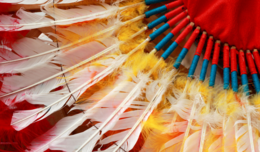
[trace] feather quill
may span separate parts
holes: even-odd
[[[69,140],[73,140],[74,139],[73,135],[72,137],[65,137],[70,135],[70,133],[74,130],[86,120],[89,119],[93,119],[96,121],[104,121],[104,116],[103,118],[101,113],[106,112],[111,113],[114,108],[113,106],[111,108],[111,105],[116,105],[125,97],[126,97],[127,93],[132,87],[134,84],[131,82],[127,82],[126,79],[126,75],[125,77],[124,75],[120,77],[114,85],[118,86],[111,90],[111,87],[107,88],[111,91],[105,96],[98,101],[95,105],[91,104],[90,105],[92,106],[88,106],[87,107],[88,103],[86,104],[80,105],[80,109],[83,108],[87,110],[83,113],[81,113],[71,117],[65,118],[59,122],[53,128],[44,135],[48,140],[41,141],[41,138],[34,141],[31,148],[35,151],[44,151],[49,148],[52,149],[57,149],[61,146],[66,147],[65,145],[62,146],[61,143],[67,139]],[[101,125],[97,124],[96,125],[91,128],[90,129],[90,130],[83,133],[81,134],[87,134],[90,136],[92,132],[96,130],[95,126],[98,127]],[[73,151],[69,149],[73,149],[74,144],[71,148],[64,150],[68,151]],[[106,107],[106,109],[100,111],[101,107]],[[122,93],[118,92],[122,90],[126,92]],[[100,91],[96,93],[96,94],[100,96]],[[91,100],[92,97],[91,97],[87,100]],[[108,91],[106,88],[103,90]],[[78,136],[82,136],[80,135],[75,135]],[[93,96],[97,96],[95,94]],[[82,138],[86,138],[86,135],[85,137]],[[116,99],[114,100],[111,99]]]
[[[100,6],[96,5],[84,6],[80,6],[79,8],[75,9],[64,10],[56,8],[57,9],[53,9],[53,4],[52,2],[47,4],[42,9],[43,14],[27,12],[22,9],[18,10],[16,14],[19,18],[15,18],[7,15],[0,15],[0,31],[17,31],[26,30],[45,27],[56,25],[67,25],[76,23],[81,22],[92,21],[90,20],[106,18],[110,16],[113,16],[119,12],[128,8],[134,7],[143,4],[143,2],[121,7],[116,6],[112,6],[104,3],[99,5],[102,5]],[[44,14],[47,14],[53,17],[54,17],[55,20],[45,17]]]
[[[254,112],[254,108],[249,108],[252,106],[250,106],[247,98],[242,96],[241,101],[246,103],[242,107],[244,115],[245,113],[245,118],[240,119],[236,120],[235,125],[236,126],[235,128],[236,130],[235,135],[237,142],[237,150],[240,151],[250,151],[254,152],[257,150],[258,150],[257,144],[255,138],[256,137],[254,129],[252,125],[252,121],[251,116]]]
[[[149,104],[148,105],[145,109],[141,116],[139,117],[137,121],[132,128],[128,132],[125,136],[113,150],[113,152],[115,152],[120,149],[118,148],[123,146],[125,150],[126,149],[131,150],[131,145],[136,142],[133,138],[139,135],[140,133],[142,128],[140,124],[141,122],[147,120],[150,115],[160,102],[162,97],[166,90],[168,85],[170,80],[170,83],[173,78],[173,76],[176,72],[174,68],[174,70],[169,72],[169,73],[163,80],[161,85],[162,85],[153,97]],[[161,64],[159,60],[157,64]]]
[[[114,32],[113,31],[120,27],[134,22],[139,20],[143,18],[144,16],[142,15],[125,22],[121,23],[117,23],[117,25],[114,24],[116,24],[114,20],[112,20],[106,25],[102,24],[94,25],[96,27],[89,26],[81,28],[77,27],[68,27],[66,31],[64,30],[59,30],[59,32],[73,31],[76,35],[82,36],[83,38],[78,40],[75,42],[68,44],[65,45],[58,48],[49,50],[45,50],[44,52],[33,55],[28,55],[28,57],[24,57],[17,59],[15,59],[15,58],[8,61],[0,62],[0,64],[4,64],[21,61],[38,57],[51,53],[59,51],[65,49],[67,49],[76,45],[85,42],[83,41],[88,41],[91,39],[100,37],[104,37],[104,34],[106,34],[106,36],[112,36],[110,35]],[[128,39],[133,38],[141,33],[147,29],[146,27],[145,27],[133,35]],[[61,37],[57,37],[57,39],[62,39]],[[82,34],[83,32],[83,36]]]
[[[64,95],[60,96],[55,96],[54,102],[46,107],[45,108],[41,108],[37,110],[31,111],[29,115],[26,112],[27,117],[21,115],[20,113],[16,113],[13,120],[12,119],[12,124],[15,128],[20,129],[21,129],[27,126],[39,118],[43,119],[44,118],[53,112],[53,109],[50,113],[49,108],[50,108],[55,105],[57,108],[54,109],[59,109],[64,106],[63,103],[67,101],[70,96],[73,95],[77,97],[82,93],[82,90],[85,90],[94,84],[113,72],[114,70],[119,68],[126,60],[129,56],[135,52],[141,47],[149,41],[149,39],[146,39],[137,47],[126,55],[122,55],[117,57],[108,67],[100,71],[100,70],[95,70],[101,72],[97,74],[94,78],[90,78],[90,77],[85,78],[82,76],[78,77],[86,80],[82,81],[78,81],[76,86],[72,86],[72,91]],[[90,75],[87,68],[86,68],[85,72],[89,73],[86,75]],[[73,79],[73,81],[77,81],[77,79]],[[67,102],[67,104],[71,104],[71,102]],[[84,83],[82,85],[82,82],[86,82]]]

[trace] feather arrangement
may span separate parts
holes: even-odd
[[[158,0],[74,0],[0,0],[0,124],[0,151],[9,152],[13,151],[30,152],[60,151],[71,152],[125,152],[129,151],[154,152],[165,152],[169,151],[184,152],[259,152],[259,131],[260,127],[259,114],[260,105],[259,101],[260,83],[258,77],[260,66],[260,57],[257,50],[244,52],[226,43],[222,43],[218,37],[210,34],[194,20],[194,15],[190,13],[185,0],[170,0],[166,1]],[[254,88],[249,88],[247,66],[250,72]],[[250,89],[257,93],[250,97]],[[238,76],[241,76],[241,86],[239,86]],[[203,59],[199,59],[201,55],[205,55]],[[220,78],[223,72],[223,80]],[[223,59],[223,63],[218,63]]]

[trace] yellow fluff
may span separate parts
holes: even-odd
[[[258,111],[259,113],[260,111],[260,95],[258,94],[254,96],[253,96],[251,100],[250,100],[252,104],[254,104]]]
[[[231,90],[222,90],[224,91],[220,91],[216,97],[216,99],[214,103],[214,104],[217,110],[218,109],[219,109],[225,112],[225,114],[229,116],[233,116],[235,113],[239,112],[240,108],[238,108],[242,106],[240,104],[237,100],[237,96],[236,98],[237,95]]]

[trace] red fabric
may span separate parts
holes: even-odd
[[[187,12],[185,11],[181,13],[173,18],[166,23],[168,23],[170,27],[174,26],[175,24],[187,16]]]
[[[227,45],[225,45],[223,51],[223,68],[229,68],[229,46]]]
[[[196,28],[193,32],[192,34],[186,43],[184,47],[185,48],[189,50],[191,46],[192,45],[199,34],[200,33],[200,29]]]
[[[254,49],[253,54],[256,64],[258,71],[259,74],[260,72],[260,56],[257,50],[255,50]]]
[[[231,72],[236,71],[237,71],[237,50],[235,48],[231,48]]]
[[[196,55],[200,56],[205,44],[207,38],[207,34],[205,33],[203,33],[201,37],[197,48],[195,54]]]
[[[181,6],[165,14],[165,16],[168,20],[179,14],[185,10],[184,6]]]
[[[246,54],[247,64],[248,62],[248,67],[250,71],[251,74],[254,75],[252,74],[257,74],[257,72],[255,64],[251,53],[249,52],[247,52]]]
[[[169,3],[165,5],[167,8],[168,9],[172,9],[183,4],[184,3],[180,0],[176,1]]]
[[[210,36],[207,43],[207,47],[204,55],[204,61],[205,59],[210,60],[210,57],[214,42],[213,38],[211,37]]]
[[[238,54],[239,58],[239,63],[240,73],[241,75],[246,74],[247,74],[246,64],[245,59],[245,55],[243,51],[239,51],[239,56]]]
[[[173,29],[171,32],[174,36],[175,35],[184,27],[189,23],[189,19],[187,18],[184,19],[174,28]]]
[[[177,44],[180,44],[187,35],[192,31],[193,27],[192,25],[188,25],[184,30],[177,38],[175,41]]]
[[[217,65],[219,60],[220,50],[220,43],[215,43],[214,54],[213,53],[212,65],[215,64]]]
[[[227,42],[231,46],[235,45],[239,51],[240,49],[247,50],[247,49],[251,50],[255,48],[260,49],[260,19],[259,21],[260,15],[260,0],[183,0],[184,4],[187,8],[192,22],[194,22],[196,26],[199,26],[209,34],[214,36],[214,39],[220,39],[223,43]]]

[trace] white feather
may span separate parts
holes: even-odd
[[[113,15],[117,13],[118,11],[126,9],[130,7],[133,7],[137,5],[140,5],[142,3],[133,4],[129,6],[120,7],[116,6],[112,6],[104,3],[99,5],[79,6],[78,8],[72,9],[64,10],[57,8],[53,8],[53,4],[52,2],[47,4],[42,8],[42,12],[44,12],[49,15],[55,18],[55,20],[46,17],[38,13],[35,13],[27,12],[21,9],[17,11],[16,16],[19,18],[15,18],[7,15],[0,15],[0,31],[18,31],[39,28],[46,27],[56,25],[67,25],[80,22],[88,21],[96,19],[105,18]]]
[[[68,94],[67,90],[63,97],[58,100],[54,100],[52,104],[44,108],[40,108],[38,112],[36,113],[31,114],[26,117],[22,117],[24,118],[22,120],[20,116],[19,118],[19,113],[15,113],[14,119],[12,119],[12,124],[15,128],[19,130],[29,125],[33,122],[31,118],[34,117],[35,119],[33,120],[36,120],[36,118],[40,118],[42,119],[46,117],[51,114],[51,112],[57,111],[59,109],[64,106],[64,102],[65,104],[67,100],[72,94],[76,97],[79,97],[85,90],[105,77],[121,66],[126,60],[129,56],[127,55],[119,55],[112,63],[110,62],[109,61],[110,65],[108,67],[103,70],[95,70],[98,71],[102,71],[93,78],[90,78],[88,70],[83,70],[78,73],[85,73],[87,72],[88,77],[80,75],[81,74],[78,75],[77,79],[72,79],[72,81],[76,81],[73,83],[69,85],[72,91]],[[148,39],[147,39],[140,44],[135,48],[127,54],[131,54],[138,50],[142,45],[148,41],[150,40]],[[69,105],[73,103],[72,99],[66,103]],[[51,108],[54,105],[55,105],[55,108]],[[49,110],[50,107],[51,111],[47,111]],[[86,80],[81,80],[79,79],[84,79]],[[84,83],[82,85],[82,82],[86,82]],[[40,115],[37,114],[41,113],[40,114]],[[46,114],[44,113],[47,112]]]
[[[123,148],[125,152],[126,151],[130,151],[136,143],[140,134],[142,129],[141,122],[147,120],[152,112],[157,106],[160,102],[162,98],[163,95],[168,87],[169,83],[170,80],[170,83],[175,72],[174,70],[172,71],[171,71],[167,74],[163,76],[162,77],[160,82],[161,84],[161,86],[153,97],[148,106],[144,107],[144,111],[140,117],[138,119],[134,125],[128,132],[125,136],[124,138],[117,142],[118,143],[117,146],[114,146],[113,152],[119,151],[123,151],[122,150],[118,148]],[[157,65],[161,63],[160,62],[159,60],[156,66],[151,70],[152,72],[155,68],[156,70]],[[148,98],[150,98],[149,96]]]
[[[257,137],[257,135],[255,135],[255,131],[253,129],[251,133],[250,132],[248,128],[249,128],[247,122],[249,121],[245,120],[237,120],[235,123],[235,136],[237,143],[237,151],[239,152],[248,151],[252,152],[252,151],[251,147],[254,146],[254,150],[258,150],[258,148],[257,139],[254,137]],[[250,134],[252,134],[253,138],[253,142],[251,142],[250,138]]]
[[[53,17],[56,21],[56,23],[58,23],[63,20],[77,18],[79,22],[83,21],[92,20],[98,18],[105,18],[109,16],[117,13],[118,7],[118,6],[106,4],[107,3],[101,3],[98,5],[79,6],[77,8],[73,8],[66,10],[55,7],[53,3],[49,3],[45,5],[44,5],[41,10],[45,13]],[[69,20],[66,21],[70,22]]]
[[[104,107],[107,105],[106,102],[110,103],[110,104],[116,104],[122,100],[125,95],[125,93],[122,94],[122,96],[118,95],[119,91],[123,89],[125,91],[127,91],[128,86],[129,87],[131,88],[131,83],[127,83],[124,82],[126,78],[125,76],[120,76],[116,82],[117,87],[113,89],[113,88],[109,86],[99,91],[86,100],[90,101],[90,103],[88,103],[88,102],[79,106],[83,109],[87,109],[85,114],[79,114],[75,120],[74,116],[73,115],[73,119],[67,118],[62,119],[59,123],[55,125],[55,127],[43,135],[43,138],[48,140],[41,141],[41,136],[40,139],[36,139],[32,144],[31,148],[35,151],[43,151],[51,147],[53,148],[51,149],[57,149],[60,147],[58,146],[63,140],[68,139],[65,137],[69,136],[70,133],[87,119],[91,118],[95,118],[95,120],[100,121],[102,117],[100,112],[110,111],[112,110],[97,111],[97,108]],[[111,103],[112,102],[108,102],[112,100],[110,99],[116,99]],[[54,141],[58,139],[59,143]],[[109,107],[110,108],[114,108],[110,105]],[[95,102],[98,104],[93,104],[93,102]],[[99,100],[96,99],[98,96]],[[96,111],[100,113],[96,113],[96,112]],[[129,84],[130,86],[126,85]],[[104,96],[103,98],[101,97]]]
[[[105,40],[103,44],[102,43],[95,42],[91,42],[84,45],[71,50],[64,53],[60,52],[60,54],[53,59],[55,61],[50,61],[50,59],[46,60],[46,62],[40,62],[37,60],[38,58],[33,59],[29,59],[29,61],[23,61],[23,63],[25,63],[20,65],[17,67],[21,69],[15,69],[17,70],[12,72],[15,73],[19,73],[23,74],[21,76],[17,76],[15,75],[11,77],[5,78],[7,79],[3,81],[5,87],[6,87],[4,91],[9,94],[8,95],[23,91],[30,88],[34,87],[40,84],[55,78],[58,77],[64,73],[68,72],[75,69],[80,66],[85,64],[94,59],[116,48],[112,45],[112,49],[108,48],[108,50],[104,50],[105,46],[102,44],[109,45],[111,45],[114,39],[110,39],[109,41]],[[22,69],[22,66],[25,64],[31,64],[31,62],[37,62],[33,65],[28,67],[28,69]],[[62,64],[60,65],[65,65],[65,66],[61,72],[61,67],[59,67],[51,63]],[[31,77],[29,82],[25,82],[24,79],[28,75]],[[49,75],[47,76],[45,71],[49,71]],[[80,56],[76,53],[83,52]],[[40,75],[40,77],[38,76],[35,77],[36,73]],[[17,81],[20,81],[19,85],[16,84]],[[43,66],[44,67],[46,68],[44,72]],[[73,63],[77,63],[76,65],[73,65]],[[42,75],[43,72],[46,75]],[[14,85],[17,88],[13,88]],[[2,95],[6,97],[6,94]],[[56,69],[55,71],[51,69]],[[82,61],[79,63],[76,62]],[[103,50],[105,51],[101,52]],[[70,54],[73,53],[73,55]],[[33,73],[33,75],[30,74]],[[97,55],[92,55],[95,54]]]
[[[39,118],[43,119],[51,114],[56,111],[63,107],[66,102],[69,106],[75,102],[73,98],[69,98],[73,93],[73,96],[77,98],[88,88],[95,82],[95,78],[93,79],[94,81],[92,82],[92,73],[98,71],[100,71],[102,76],[101,77],[100,79],[107,75],[103,75],[101,71],[106,72],[103,67],[99,69],[95,67],[93,67],[92,72],[88,72],[92,69],[86,68],[78,73],[81,73],[77,75],[79,79],[73,79],[68,83],[72,92],[71,90],[71,94],[65,86],[61,91],[56,92],[58,93],[61,92],[62,94],[56,96],[55,97],[56,93],[51,93],[45,94],[45,97],[40,99],[42,103],[44,103],[44,99],[48,97],[52,99],[52,103],[46,107],[44,108],[40,108],[36,109],[39,111],[35,112],[35,110],[34,110],[25,117],[21,117],[20,113],[24,113],[24,111],[16,111],[13,116],[12,123],[14,127],[18,130],[20,130],[29,125],[33,122],[37,120]],[[99,80],[99,75],[95,77]],[[82,82],[86,82],[83,84],[82,86]],[[25,113],[28,113],[26,109]],[[68,98],[70,100],[67,102]],[[39,103],[39,101],[36,102]],[[50,111],[48,110],[51,109]],[[35,119],[30,119],[33,118]]]
[[[114,111],[102,124],[97,131],[95,131],[80,147],[75,151],[79,151],[85,147],[100,131],[104,132],[104,130],[108,130],[112,128],[113,127],[117,127],[111,130],[124,129],[126,129],[131,127],[131,125],[136,118],[135,117],[131,117],[119,120],[120,116],[131,104],[141,93],[141,91],[149,79],[144,76],[141,76],[145,79],[141,79],[132,89],[131,92],[129,92],[127,96]],[[111,106],[110,103],[106,106]],[[124,123],[124,125],[119,125],[120,124],[121,124]],[[113,138],[117,138],[117,135],[116,137]],[[116,125],[117,123],[118,125]],[[112,137],[111,139],[113,139]]]
[[[201,131],[196,131],[196,132],[190,135],[185,142],[183,150],[183,152],[188,152],[192,151],[197,152],[199,151],[200,140],[199,140],[201,135]]]
[[[226,124],[224,125],[223,130],[224,133],[223,136],[224,143],[223,148],[224,146],[224,152],[235,152],[236,150],[236,143],[235,134],[234,119],[233,121],[231,117],[229,117],[226,122],[222,122]]]
[[[91,119],[95,121],[101,122],[96,125],[99,129],[100,128],[102,124],[107,118],[109,116],[113,113],[116,107],[113,105],[117,105],[121,103],[124,98],[126,98],[129,93],[129,92],[133,87],[135,84],[131,82],[124,82],[120,84],[119,84],[117,88],[116,88],[112,91],[105,97],[98,102],[95,106],[88,110],[87,110],[85,115],[88,117],[84,118],[86,121],[86,118]],[[69,136],[64,139],[67,139],[57,145],[55,145],[55,147],[59,146],[58,150],[70,151],[75,151],[75,149],[81,146],[89,137],[93,135],[94,134],[92,133],[97,131],[97,129],[92,127],[83,133],[80,133],[73,136]],[[94,146],[97,141],[101,136],[103,134],[106,132],[107,128],[113,127],[116,124],[112,122],[116,122],[119,118],[115,120],[113,119],[110,124],[110,125],[105,127],[101,132],[92,138],[92,140],[84,146],[83,151],[92,151]],[[77,144],[74,143],[77,138],[74,136],[81,136],[80,141],[77,141]],[[51,149],[55,149],[53,144],[51,148]],[[61,145],[63,148],[60,147]]]

